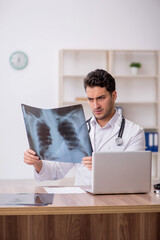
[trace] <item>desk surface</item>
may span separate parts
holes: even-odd
[[[0,206],[0,215],[51,215],[74,214],[96,214],[119,213],[139,213],[160,212],[160,194],[155,194],[152,190],[151,193],[145,194],[135,194],[113,195],[93,195],[89,193],[75,194],[55,194],[54,199],[52,204],[47,206]],[[37,186],[37,184],[29,181],[13,180],[0,180],[0,193],[44,193],[45,191],[43,186]]]

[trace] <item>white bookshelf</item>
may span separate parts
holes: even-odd
[[[145,131],[158,132],[159,134],[160,124],[160,81],[160,51],[152,50],[80,50],[68,49],[64,50],[61,50],[59,54],[60,58],[59,71],[59,106],[64,106],[78,104],[83,104],[85,115],[87,120],[92,115],[86,100],[82,101],[80,100],[86,97],[83,85],[83,79],[89,72],[98,68],[104,69],[113,75],[116,81],[116,87],[118,94],[116,104],[117,107],[122,107],[123,115],[128,119],[135,122],[143,127]],[[152,176],[156,179],[160,179],[160,153],[153,152]],[[133,61],[142,63],[142,65],[137,75],[132,75],[129,65]],[[79,97],[79,101],[75,100]]]

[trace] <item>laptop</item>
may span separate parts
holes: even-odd
[[[83,188],[84,190],[93,194],[114,194],[137,193],[146,193],[150,192],[151,188],[151,173],[152,159],[152,155],[151,151],[138,151],[130,152],[132,151],[117,152],[93,152],[92,157],[92,186]]]

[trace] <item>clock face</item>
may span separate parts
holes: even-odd
[[[24,52],[18,51],[14,52],[10,57],[10,63],[12,67],[18,70],[20,70],[26,67],[28,63],[28,58],[27,56]]]

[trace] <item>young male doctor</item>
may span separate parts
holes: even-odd
[[[117,96],[115,80],[109,73],[102,69],[98,69],[89,73],[84,80],[84,87],[86,92],[88,103],[93,113],[93,117],[87,122],[90,137],[93,149],[93,151],[145,151],[145,140],[144,131],[141,127],[134,123],[124,118],[116,111],[115,107],[115,103]],[[39,158],[33,150],[29,149],[24,153],[24,162],[30,165],[34,166],[35,172],[34,170],[35,179],[39,181],[50,180],[54,180],[62,178],[66,175],[71,168],[75,165],[76,171],[75,185],[91,185],[92,161],[92,156],[87,156],[83,158],[82,163],[77,163],[75,164],[71,163],[47,161],[39,160]]]

